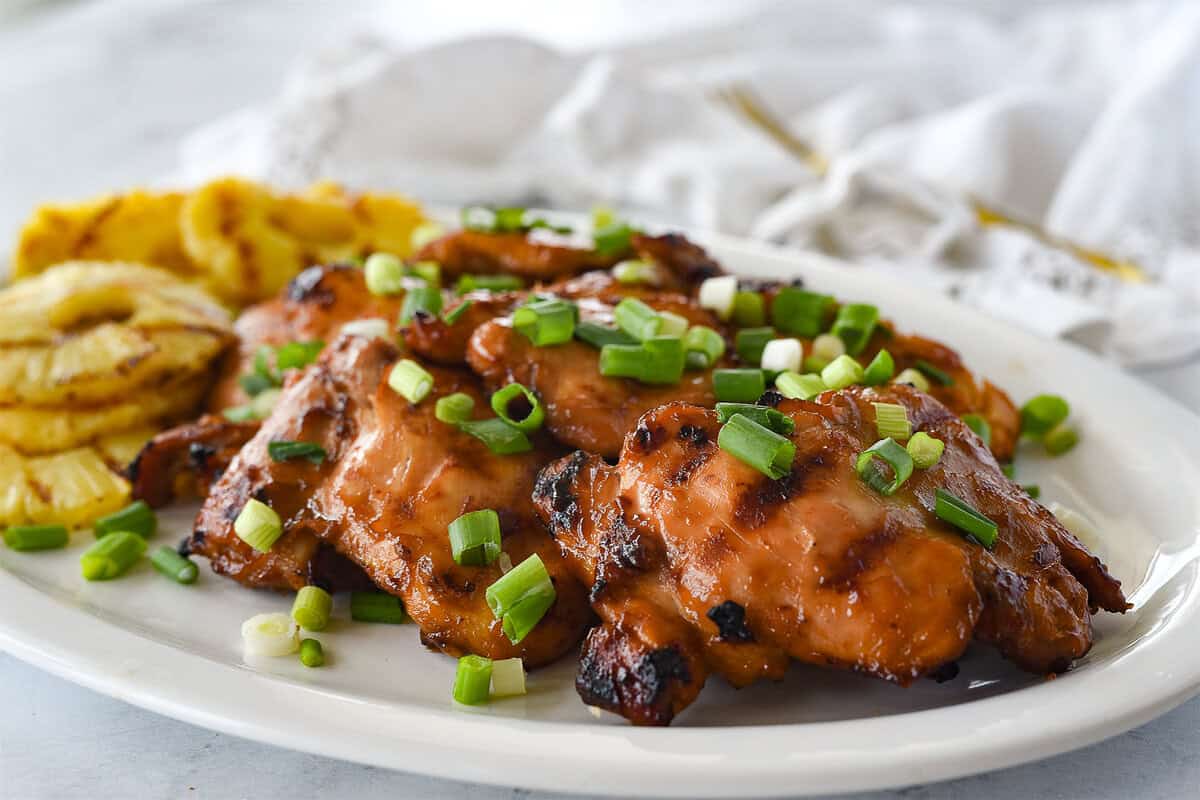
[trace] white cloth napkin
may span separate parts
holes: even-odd
[[[292,187],[326,177],[357,187],[398,190],[432,202],[521,204],[583,209],[603,201],[643,220],[685,224],[820,249],[904,281],[918,282],[1046,335],[1067,336],[1127,364],[1169,362],[1200,351],[1200,3],[1077,4],[1044,9],[1004,23],[963,8],[811,0],[756,7],[735,23],[597,52],[563,53],[529,40],[506,37],[471,39],[412,51],[365,36],[314,57],[293,75],[281,97],[268,108],[252,109],[196,133],[183,146],[180,180],[191,182],[234,171]],[[747,85],[831,164],[821,177],[712,99],[716,88]],[[1015,228],[978,225],[970,195],[1073,242],[1140,265],[1152,280],[1130,285]]]

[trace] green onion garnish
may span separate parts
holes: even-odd
[[[311,631],[320,631],[325,629],[328,625],[332,608],[332,596],[325,590],[317,586],[310,585],[301,588],[295,597],[291,614],[292,618],[301,628]]]
[[[492,660],[481,656],[467,655],[458,659],[452,693],[454,701],[466,705],[476,705],[484,703],[488,700],[493,667]]]
[[[1027,485],[1023,485],[1022,488],[1032,499],[1038,499],[1040,496],[1040,487],[1035,484],[1031,484]]]
[[[842,355],[835,359],[821,371],[821,378],[828,388],[834,390],[839,390],[861,381],[863,377],[863,367],[849,355]]]
[[[638,341],[621,330],[592,322],[581,322],[576,325],[574,332],[574,337],[596,348],[601,348],[609,344],[636,345]]]
[[[116,531],[97,540],[82,554],[80,562],[83,577],[90,581],[109,580],[120,576],[142,557],[147,547],[145,538],[129,531]]]
[[[496,511],[489,509],[482,509],[464,514],[449,524],[448,529],[453,559],[458,565],[473,566],[483,566],[491,563],[499,557],[501,550],[501,532],[499,518]]]
[[[299,659],[304,666],[310,668],[317,668],[324,665],[325,659],[322,645],[318,640],[310,638],[301,639],[299,650]]]
[[[911,368],[907,368],[894,378],[893,383],[900,384],[908,384],[923,392],[928,392],[931,387],[927,378],[918,370]]]
[[[687,318],[669,311],[660,311],[659,315],[661,323],[657,336],[666,337],[682,338],[686,333],[690,324]]]
[[[631,378],[647,384],[677,384],[681,378],[685,362],[685,354],[682,340],[676,337],[655,337],[636,345],[606,345],[600,350],[599,371],[603,376]]]
[[[410,238],[410,246],[413,252],[419,251],[432,242],[437,240],[445,235],[445,228],[439,223],[432,221],[421,223],[411,231]]]
[[[493,697],[516,696],[526,694],[525,679],[525,674],[522,658],[510,658],[494,661],[491,678],[491,693]]]
[[[231,422],[244,422],[258,419],[257,413],[251,404],[243,404],[245,405],[230,407],[225,409],[221,412],[223,417]]]
[[[472,396],[462,392],[457,392],[438,399],[435,405],[435,416],[439,421],[449,424],[458,424],[470,419],[476,402]]]
[[[402,261],[394,255],[388,253],[378,252],[370,255],[365,261],[363,266],[366,285],[369,292],[374,295],[381,296],[398,294],[404,290],[404,269]]]
[[[729,319],[733,310],[738,289],[736,277],[731,275],[723,275],[705,279],[701,284],[698,291],[697,300],[701,307],[712,311],[722,320]]]
[[[518,308],[513,312],[513,326],[536,346],[551,346],[565,343],[572,339],[576,323],[576,309],[572,304],[555,298],[538,300]]]
[[[996,523],[953,494],[937,488],[935,503],[935,515],[978,540],[987,549],[993,549],[997,538],[998,527]]]
[[[721,428],[718,437],[718,447],[772,479],[779,479],[789,472],[795,456],[795,444],[785,437],[741,414],[735,414]]]
[[[831,331],[835,335],[842,339],[849,355],[857,355],[865,348],[878,322],[879,316],[877,307],[866,304],[846,304],[840,308]]]
[[[786,398],[808,400],[828,389],[820,375],[811,373],[801,374],[791,371],[786,371],[775,377],[775,389]]]
[[[556,592],[552,581],[540,557],[535,552],[488,587],[485,593],[486,600],[495,617],[501,620],[504,632],[513,644],[519,643],[541,619],[553,604],[556,598]]]
[[[770,327],[760,327],[756,328],[743,328],[736,333],[735,340],[735,350],[743,363],[758,366],[761,362],[763,351],[769,341],[773,339],[775,335],[774,329]]]
[[[252,419],[265,419],[269,417],[282,394],[280,389],[273,388],[261,392],[253,398],[249,405]]]
[[[538,397],[522,384],[514,382],[502,388],[491,396],[491,407],[498,417],[510,425],[527,433],[539,429],[544,422],[545,411]],[[511,412],[512,405],[519,399],[528,410],[524,415],[517,418]]]
[[[943,386],[950,386],[954,384],[954,380],[951,375],[925,360],[917,360],[914,364],[915,369],[934,381]]]
[[[914,467],[914,461],[906,449],[890,437],[877,442],[858,456],[855,466],[858,476],[873,489],[881,494],[890,496],[895,493],[911,475]],[[887,478],[880,466],[876,462],[877,458],[891,467],[892,471],[891,481]]]
[[[631,246],[632,236],[638,231],[624,222],[615,221],[593,230],[594,249],[597,254],[608,256],[617,256],[629,250]]]
[[[447,325],[454,325],[467,311],[475,302],[471,299],[466,299],[461,301],[451,309],[443,312],[442,319]]]
[[[683,338],[684,348],[687,354],[688,366],[694,366],[698,368],[707,368],[711,366],[725,353],[726,343],[722,335],[712,328],[700,325],[690,327]]]
[[[388,385],[399,394],[414,405],[420,403],[432,390],[434,383],[434,377],[418,363],[410,359],[402,359],[395,364],[389,374]]]
[[[62,548],[66,546],[69,540],[69,532],[65,526],[53,524],[43,524],[41,525],[13,526],[5,530],[3,536],[6,546],[16,551],[27,552]]]
[[[640,300],[628,297],[621,300],[614,309],[614,319],[618,328],[639,341],[644,341],[658,335],[662,326],[663,320],[655,310]]]
[[[327,452],[322,446],[311,442],[279,440],[268,442],[268,454],[271,459],[278,462],[296,459],[306,459],[314,464],[321,464],[327,456]]]
[[[275,348],[275,362],[276,368],[280,373],[289,369],[301,369],[314,362],[324,347],[324,342],[320,340],[294,341],[286,343]]]
[[[567,226],[555,226],[541,218],[528,219],[526,209],[519,207],[510,207],[490,208],[475,206],[462,209],[461,214],[462,226],[469,230],[487,233],[514,233],[525,232],[536,229],[547,229],[557,233],[568,234],[573,230]]]
[[[864,370],[863,384],[867,386],[883,385],[893,377],[895,367],[894,360],[886,349],[881,349]]]
[[[282,522],[278,514],[269,506],[259,500],[252,498],[246,502],[235,521],[234,528],[236,535],[258,552],[267,553],[283,533]]]
[[[827,313],[835,300],[830,296],[815,293],[794,287],[783,287],[777,293],[772,303],[771,318],[774,327],[784,332],[809,338],[817,336],[822,330]]]
[[[899,441],[907,441],[911,435],[911,424],[907,416],[907,411],[905,407],[897,403],[873,403],[876,414],[876,426],[879,437],[890,438]]]
[[[653,264],[642,260],[626,260],[615,265],[612,270],[613,277],[619,283],[628,285],[657,283],[657,271]]]
[[[406,268],[406,272],[417,278],[421,279],[431,286],[436,287],[440,286],[441,280],[441,266],[438,262],[432,261],[418,261]]]
[[[1079,435],[1075,428],[1061,423],[1044,434],[1043,443],[1048,453],[1053,456],[1061,455],[1072,449],[1079,442]]]
[[[1015,463],[1010,462],[1000,464],[1000,468],[1005,477],[1011,480],[1015,480]]]
[[[723,424],[728,422],[736,413],[743,415],[760,425],[780,434],[790,434],[794,429],[795,425],[791,418],[773,408],[747,403],[730,403],[718,402],[715,407],[719,422]]]
[[[182,556],[172,548],[162,545],[151,554],[150,561],[153,567],[160,573],[178,583],[185,585],[193,584],[198,579],[198,566],[189,559]]]
[[[991,444],[991,427],[987,420],[981,415],[973,413],[963,415],[962,420],[983,442],[984,446],[990,448]]]
[[[252,397],[276,385],[273,379],[258,372],[252,372],[241,375],[238,379],[239,385],[246,394]]]
[[[155,512],[143,500],[139,500],[118,511],[100,518],[95,521],[93,528],[96,537],[100,538],[118,531],[125,531],[138,534],[144,538],[150,538],[155,534],[157,526],[157,520]]]
[[[712,376],[713,389],[718,401],[729,402],[754,403],[765,391],[766,381],[761,369],[718,369],[713,371]]]
[[[352,592],[350,606],[352,620],[362,622],[392,624],[402,624],[408,620],[401,599],[393,595],[381,592]]]
[[[765,326],[766,321],[765,303],[762,293],[738,290],[734,297],[732,316],[733,323],[739,327],[749,328]]]
[[[455,287],[455,292],[461,295],[471,291],[479,290],[491,292],[499,292],[523,289],[524,283],[519,277],[512,275],[463,275],[458,280]]]
[[[442,294],[439,288],[427,284],[411,287],[405,294],[398,320],[398,324],[402,326],[409,324],[418,313],[426,313],[432,316],[438,315],[442,308]]]
[[[927,469],[935,465],[939,462],[945,447],[944,442],[924,432],[917,432],[907,443],[906,448],[913,461],[915,467],[919,469]]]
[[[1061,423],[1068,417],[1070,410],[1069,405],[1066,400],[1057,395],[1043,394],[1032,398],[1021,407],[1021,434],[1037,437],[1043,436],[1053,428]]]
[[[777,374],[784,372],[796,372],[801,366],[803,347],[799,339],[793,338],[781,338],[768,341],[761,355],[760,366],[767,372]]]
[[[474,421],[470,420],[461,422],[458,426],[460,430],[473,436],[483,442],[491,452],[500,455],[510,455],[532,450],[532,444],[525,433],[498,418]]]

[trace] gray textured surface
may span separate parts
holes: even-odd
[[[281,14],[280,4],[136,2],[62,3],[9,20],[0,35],[0,239],[7,242],[32,204],[49,199],[86,196],[110,188],[157,180],[173,166],[178,136],[210,118],[272,96],[293,57],[330,38],[370,23],[384,3],[289,3]],[[424,797],[494,799],[544,795],[421,778],[270,748],[167,719],[71,685],[0,653],[0,798],[81,798],[86,797],[195,798],[322,797],[358,799]],[[870,795],[874,798],[1180,798],[1200,795],[1200,700],[1195,700],[1143,728],[1087,749],[1036,764],[949,783]],[[410,2],[414,21],[400,30],[408,39],[444,36],[511,15],[509,4],[486,4],[485,12],[428,17],[436,2]],[[1145,377],[1194,408],[1200,407],[1200,367],[1148,373]],[[568,27],[552,13],[534,19],[514,13],[505,27],[561,37]],[[652,12],[660,25],[673,13],[695,14],[694,3],[659,2]],[[594,28],[581,33],[596,42],[604,34]]]

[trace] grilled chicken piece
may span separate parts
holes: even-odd
[[[465,363],[469,340],[475,329],[494,318],[508,313],[527,296],[525,292],[507,292],[495,293],[484,291],[476,291],[467,294],[447,305],[445,310],[448,315],[465,302],[470,304],[454,322],[447,322],[442,315],[433,315],[419,312],[402,332],[406,346],[423,358],[444,365],[461,365]]]
[[[450,276],[504,273],[515,275],[530,281],[550,281],[590,270],[608,268],[621,259],[617,256],[604,256],[589,250],[539,242],[522,233],[488,233],[464,229],[456,231],[429,243],[417,253],[415,259],[436,261],[441,265],[443,273]]]
[[[434,419],[436,398],[459,391],[473,395],[480,419],[488,405],[473,375],[464,370],[428,367],[435,379],[434,393],[414,407],[386,385],[386,376],[398,353],[383,340],[345,335],[327,347],[317,363],[290,380],[273,412],[219,480],[197,518],[193,551],[210,555],[218,572],[255,584],[262,575],[285,578],[290,589],[306,583],[303,562],[316,542],[326,543],[363,568],[378,587],[403,599],[426,644],[453,654],[471,653],[498,658],[522,656],[530,667],[550,662],[576,645],[591,616],[583,587],[571,576],[531,505],[530,494],[539,467],[558,452],[545,443],[524,454],[498,457],[477,439]],[[485,601],[485,589],[502,575],[498,562],[486,567],[459,566],[453,562],[447,525],[467,511],[494,508],[501,516],[504,550],[516,564],[536,551],[555,580],[557,601],[533,631],[516,646],[506,638]],[[233,520],[252,496],[272,506],[284,521],[285,532],[268,554],[258,554],[239,541],[233,531]],[[267,445],[277,439],[320,443],[329,455],[320,466],[304,460],[276,462],[268,458]]]
[[[403,297],[384,297],[373,295],[367,290],[363,270],[346,265],[311,266],[295,277],[280,296],[248,308],[235,322],[235,331],[239,340],[238,348],[228,353],[222,364],[220,376],[209,397],[208,410],[218,413],[224,409],[244,404],[250,399],[237,383],[242,375],[252,371],[256,353],[261,345],[279,345],[292,341],[333,340],[342,325],[353,320],[381,318],[391,323],[397,318]]]
[[[580,451],[548,466],[539,477],[534,499],[578,578],[591,586],[591,601],[603,621],[585,640],[576,685],[585,702],[618,712],[637,724],[666,724],[696,697],[710,671],[741,687],[761,678],[780,679],[791,659],[854,670],[906,685],[960,658],[972,637],[992,644],[1021,667],[1037,673],[1060,672],[1088,651],[1093,638],[1089,609],[1126,610],[1119,582],[1046,510],[1005,477],[979,439],[946,406],[909,386],[827,392],[816,402],[774,399],[795,425],[796,456],[789,475],[774,481],[719,449],[716,413],[678,402],[647,412],[627,438],[617,467]],[[877,440],[872,401],[904,404],[914,427],[947,443],[939,465],[915,473],[893,497],[882,496],[857,478],[856,456]],[[998,523],[1000,535],[993,551],[965,538],[933,514],[935,488],[952,492]]]
[[[154,508],[164,507],[178,497],[206,497],[211,484],[219,478],[235,455],[258,429],[258,422],[232,422],[219,415],[204,415],[199,420],[163,431],[146,444],[126,471],[131,484],[133,497],[145,501]]]

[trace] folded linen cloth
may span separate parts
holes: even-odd
[[[720,230],[820,250],[937,290],[1045,335],[1068,337],[1126,364],[1166,363],[1200,353],[1200,5],[1156,2],[1051,6],[1005,22],[959,7],[808,0],[750,7],[735,21],[597,51],[563,53],[528,39],[489,36],[414,49],[364,36],[315,55],[297,70],[276,102],[215,123],[184,142],[179,180],[191,182],[234,171],[291,187],[328,177],[352,186],[403,191],[428,201],[455,204],[485,202],[583,209],[606,202],[638,219]],[[829,164],[820,174],[712,99],[717,89],[747,85]],[[1014,226],[981,224],[975,199],[1061,239],[1137,266],[1147,280],[1128,283],[1064,248]]]

